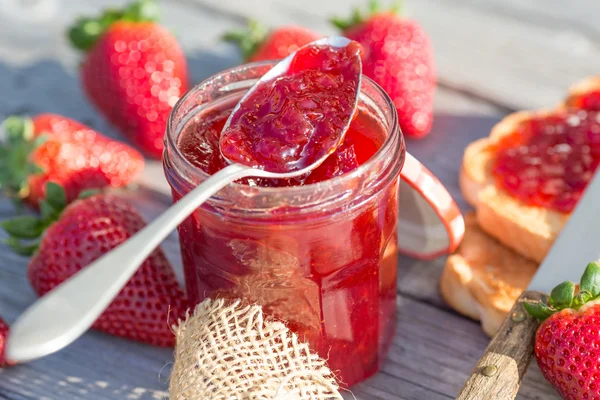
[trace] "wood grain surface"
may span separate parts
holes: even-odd
[[[571,82],[597,72],[600,64],[600,29],[596,21],[600,6],[595,0],[532,0],[525,2],[517,0],[406,0],[406,13],[422,22],[434,42],[440,85],[436,99],[436,117],[431,137],[421,141],[408,141],[407,148],[441,179],[465,211],[467,207],[460,195],[457,180],[462,151],[471,140],[484,136],[503,115],[516,109],[555,105]],[[344,396],[349,399],[380,399],[431,400],[455,398],[489,341],[477,323],[456,314],[442,302],[437,286],[444,259],[425,262],[400,256],[397,336],[382,371]],[[80,88],[77,75],[78,55],[68,48],[63,31],[76,14],[93,13],[106,6],[123,4],[126,0],[0,0],[0,116],[56,112],[78,119],[111,136],[120,137],[89,105]],[[173,351],[155,348],[91,331],[62,352],[26,365],[0,370],[0,399],[20,400],[39,399],[165,399]],[[327,24],[328,16],[348,14],[350,6],[366,3],[360,0],[162,0],[164,22],[180,39],[188,55],[193,83],[241,62],[233,47],[218,40],[226,30],[242,27],[249,16],[273,25],[296,22],[328,34],[335,32]],[[13,254],[0,244],[0,314],[10,323],[36,298],[25,277],[27,260]],[[137,191],[128,194],[148,220],[156,216],[171,203],[159,163],[150,161]],[[525,377],[517,399],[560,399],[533,365]],[[175,233],[162,245],[181,278],[181,262]],[[0,220],[14,214],[10,202],[0,196]]]

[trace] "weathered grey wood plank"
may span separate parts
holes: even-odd
[[[567,10],[563,0],[530,0],[525,2],[518,0],[465,0],[460,2],[460,6],[471,8],[477,8],[483,11],[523,21],[527,24],[538,25],[566,30],[572,30],[582,32],[591,39],[597,41],[600,33],[596,16],[600,11],[600,3],[591,0],[577,1],[571,2]]]

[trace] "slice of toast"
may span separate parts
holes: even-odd
[[[516,300],[529,283],[537,269],[538,264],[525,258],[516,252],[506,247],[479,228],[474,214],[470,213],[464,216],[466,229],[464,238],[456,253],[448,258],[440,282],[440,288],[442,296],[449,305],[460,313],[477,320],[481,321],[483,331],[491,337],[495,334]]]
[[[465,151],[461,168],[459,180],[460,187],[464,197],[476,210],[477,221],[481,228],[504,244],[530,259],[541,262],[552,245],[558,234],[568,219],[568,214],[561,213],[545,208],[527,205],[497,186],[491,172],[495,158],[496,144],[501,138],[514,132],[519,123],[530,118],[534,115],[540,116],[551,111],[539,111],[535,113],[525,111],[515,113],[506,117],[493,128],[488,138],[479,139],[468,146]]]
[[[464,198],[475,207],[478,224],[485,231],[503,243],[526,257],[538,262],[542,261],[565,224],[570,214],[563,213],[541,207],[527,205],[497,186],[491,173],[495,157],[496,145],[502,138],[515,132],[519,124],[533,117],[542,117],[555,110],[541,110],[539,111],[523,111],[508,115],[494,127],[487,138],[480,139],[470,144],[465,151],[460,173],[459,182]],[[600,77],[592,77],[579,82],[571,86],[566,101],[557,108],[566,107],[577,103],[579,97],[588,93],[600,90]]]

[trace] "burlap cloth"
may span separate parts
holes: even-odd
[[[175,328],[176,337],[175,360],[170,379],[170,400],[311,400],[342,399],[333,374],[322,359],[310,352],[308,345],[300,341],[283,323],[266,319],[259,306],[243,306],[239,301],[227,302],[223,299],[215,300],[207,299],[197,306],[193,314]]]

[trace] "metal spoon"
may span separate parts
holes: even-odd
[[[36,359],[53,353],[70,344],[88,330],[113,300],[152,251],[182,222],[202,204],[217,192],[232,182],[245,177],[257,177],[279,179],[286,179],[306,174],[320,165],[336,148],[325,150],[317,161],[305,168],[291,172],[275,173],[239,164],[232,164],[214,174],[128,240],[86,267],[38,300],[24,312],[11,327],[5,350],[5,358],[14,362],[23,362]],[[253,86],[232,111],[232,115],[238,111],[243,100],[262,83],[282,75],[286,73],[295,54],[292,54],[281,61],[270,70]],[[351,41],[342,37],[331,37],[318,40],[308,45],[326,45],[336,48],[345,48]],[[359,69],[354,107],[356,111],[360,86],[360,67]],[[348,119],[343,131],[347,132],[354,111]],[[358,55],[356,63],[361,63]],[[230,117],[224,129],[229,125]]]

